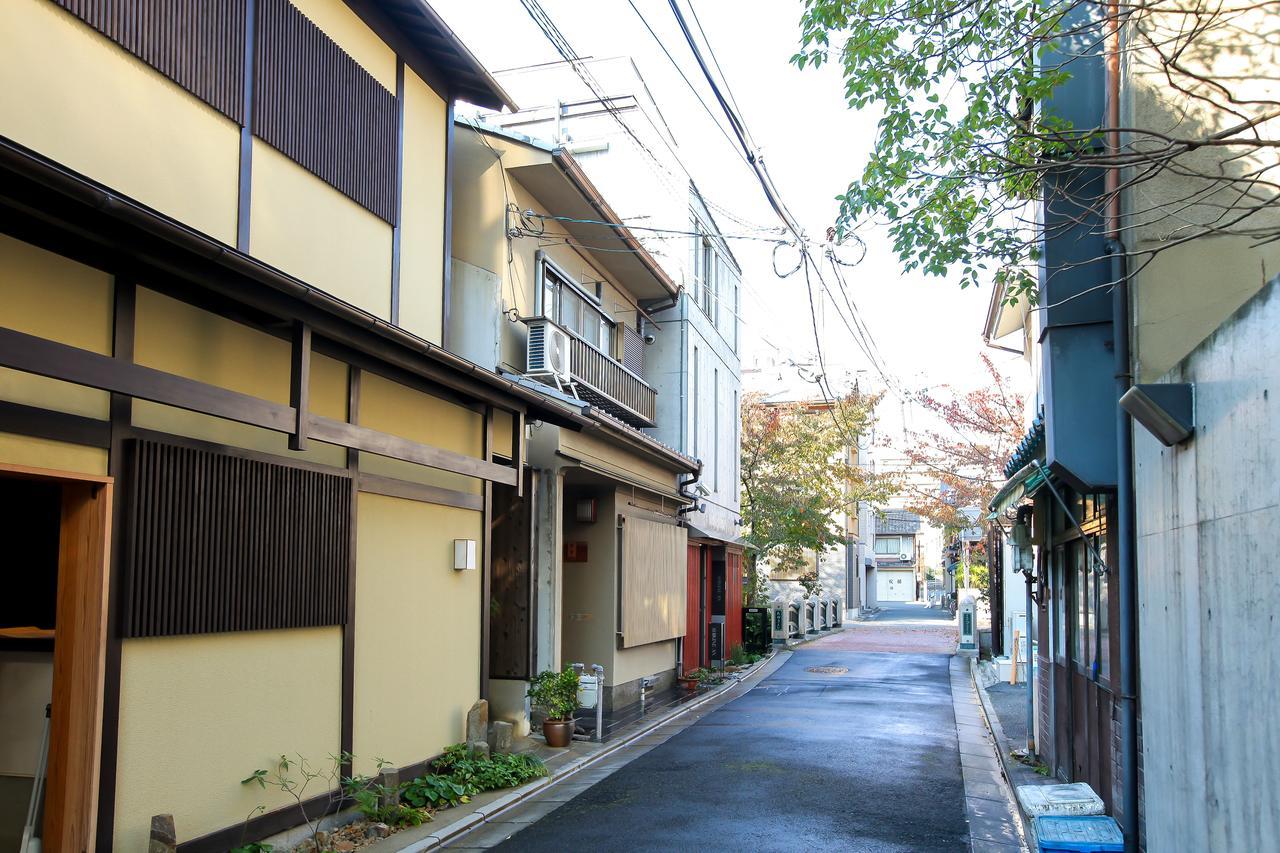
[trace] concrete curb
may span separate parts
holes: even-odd
[[[984,718],[995,742],[997,756],[1001,769],[1001,773],[1011,790],[1013,785],[1012,760],[1005,747],[1008,742],[986,689],[982,684],[976,673],[976,662],[971,667],[971,673],[981,704]],[[1020,821],[1024,840],[1030,845],[1035,837],[1033,831],[1031,817],[1023,810],[1020,802],[1014,791],[1010,790],[1011,797]]]
[[[477,808],[430,836],[399,846],[394,845],[396,834],[365,849],[375,853],[419,853],[450,843],[492,821],[529,799],[576,775],[652,733],[658,728],[718,699],[728,700],[738,697],[732,693],[744,687],[748,689],[781,667],[790,654],[790,650],[777,649],[745,678],[738,679],[687,703],[664,716],[655,718],[642,728],[617,741],[609,743],[599,751],[565,766],[556,775],[531,782]]]
[[[1016,795],[1012,788],[1012,776],[1009,764],[1011,760],[1005,748],[1007,742],[998,716],[995,712],[988,694],[977,673],[978,663],[977,659],[971,659],[969,668],[970,678],[977,693],[983,718],[992,737],[994,748],[1004,782],[1005,792],[1019,820],[1019,828],[1024,846],[1029,850],[1033,837],[1028,817],[1023,811]]]

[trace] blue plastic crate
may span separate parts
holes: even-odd
[[[1123,853],[1124,847],[1122,832],[1113,818],[1102,815],[1090,816],[1042,816],[1034,818],[1034,826],[1040,853]]]

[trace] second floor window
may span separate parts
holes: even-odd
[[[543,315],[557,323],[577,337],[597,348],[610,357],[614,357],[616,326],[615,322],[601,307],[597,298],[590,295],[550,263],[543,261]]]

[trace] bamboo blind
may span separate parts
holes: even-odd
[[[621,599],[621,629],[624,649],[675,638],[685,635],[687,530],[679,526],[636,517],[627,517],[622,532]]]

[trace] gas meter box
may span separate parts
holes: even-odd
[[[599,700],[600,677],[594,675],[580,674],[579,679],[577,698],[579,707],[583,709],[595,709]]]

